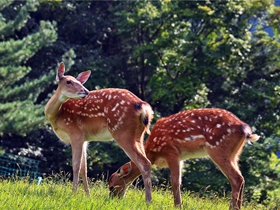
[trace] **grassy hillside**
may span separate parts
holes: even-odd
[[[152,210],[175,209],[173,206],[173,201],[171,192],[158,189],[153,189],[153,198],[152,202],[148,207],[145,203],[145,196],[144,191],[136,189],[129,189],[124,199],[115,199],[108,197],[108,189],[106,183],[102,181],[91,182],[91,193],[90,197],[85,195],[81,186],[77,193],[73,193],[71,189],[71,182],[63,177],[56,176],[45,179],[39,186],[34,182],[29,182],[26,180],[0,180],[0,209],[10,210],[21,209],[27,210],[32,209],[37,210],[44,209],[74,209],[72,210],[81,209],[85,210],[89,209],[108,210],[108,209],[121,210],[127,209],[131,210],[146,209]],[[182,197],[184,208],[182,209],[191,210],[221,210],[228,209],[229,202],[227,198],[222,198],[208,199],[196,197],[185,192]],[[267,208],[253,204],[244,204],[244,210],[251,210],[255,209],[262,210]]]

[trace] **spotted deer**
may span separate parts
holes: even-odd
[[[75,78],[71,76],[64,75],[65,71],[65,67],[62,62],[57,69],[56,78],[58,85],[57,89],[48,102],[45,107],[45,115],[59,139],[63,141],[71,144],[72,152],[73,180],[73,189],[77,190],[78,186],[79,174],[81,174],[85,192],[90,194],[87,176],[87,142],[94,141],[106,141],[114,139],[117,143],[137,166],[144,179],[144,185],[146,189],[146,201],[150,203],[151,197],[151,180],[150,176],[151,168],[151,162],[146,158],[143,142],[145,132],[149,133],[149,129],[150,123],[153,117],[153,110],[149,104],[141,100],[128,90],[111,88],[91,91],[88,91],[83,85],[89,77],[91,72],[87,71],[81,73]]]
[[[231,185],[232,191],[232,197],[229,209],[240,209],[242,204],[242,195],[245,181],[238,167],[238,158],[246,141],[249,143],[259,140],[259,136],[252,133],[251,128],[245,123],[240,120],[234,115],[226,110],[214,108],[205,108],[183,111],[178,113],[158,120],[152,130],[150,135],[144,145],[146,154],[151,163],[159,167],[169,167],[171,175],[171,182],[175,206],[182,206],[180,186],[181,184],[181,171],[183,161],[190,158],[198,158],[208,156],[219,168],[228,179]],[[110,195],[120,197],[124,195],[128,186],[141,174],[134,162],[129,162],[120,167],[109,179],[109,183]]]

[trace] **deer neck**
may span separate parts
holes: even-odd
[[[67,97],[63,95],[59,89],[58,88],[47,103],[45,107],[45,115],[47,119],[48,119],[52,126],[54,126],[54,125],[59,113],[61,105],[68,99]]]

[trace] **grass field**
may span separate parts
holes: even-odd
[[[127,209],[132,210],[139,210],[146,209],[153,210],[174,209],[172,195],[170,191],[155,189],[153,191],[153,199],[151,205],[146,205],[145,200],[145,195],[143,190],[135,189],[129,189],[125,197],[121,199],[109,198],[107,184],[102,181],[96,181],[91,183],[91,195],[86,197],[81,186],[77,193],[73,193],[71,189],[71,182],[67,179],[57,176],[45,179],[39,186],[34,182],[30,182],[25,179],[21,180],[17,179],[3,180],[0,179],[0,209],[11,210],[21,209],[26,210],[32,209],[37,210],[57,209],[61,210],[65,209],[82,210],[87,210],[91,209],[98,210],[107,210],[111,209],[118,210],[123,210]],[[200,198],[188,193],[182,194],[183,205],[183,209],[190,210],[224,210],[229,208],[229,198],[216,198],[212,199]],[[246,204],[242,205],[244,210],[264,210],[269,208],[254,204]]]

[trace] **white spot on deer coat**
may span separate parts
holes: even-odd
[[[211,148],[212,149],[216,147],[214,146],[213,146],[209,143],[207,141],[205,145]]]
[[[183,140],[192,141],[198,139],[205,138],[205,136],[203,135],[194,135],[187,137]]]
[[[119,104],[118,102],[112,110],[113,111],[117,110],[116,109],[119,105]]]

